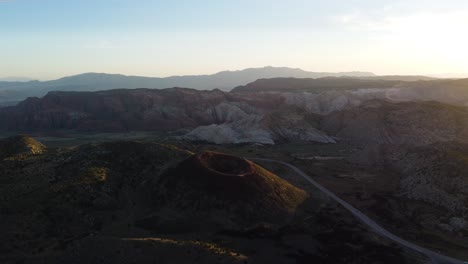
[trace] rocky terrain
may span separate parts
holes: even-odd
[[[260,79],[243,86],[239,86],[233,89],[231,92],[236,93],[242,93],[247,92],[247,93],[270,92],[312,92],[317,93],[335,91],[341,91],[376,88],[391,88],[401,83],[406,83],[399,80],[366,79],[345,77],[324,77],[322,78],[282,78]]]
[[[468,163],[468,145],[451,141],[453,142],[438,143],[427,146],[407,149],[397,156],[401,157],[392,165],[403,175],[400,183],[401,195],[410,199],[422,201],[443,209],[447,211],[446,218],[448,226],[438,226],[453,232],[457,232],[463,230],[468,233],[468,226],[465,219],[468,219],[468,178],[465,174]]]
[[[15,157],[23,155],[30,155],[41,154],[46,151],[46,147],[39,142],[27,136],[14,136],[16,137],[11,137],[0,141],[0,159],[11,157]]]
[[[335,143],[335,139],[316,128],[316,123],[313,116],[301,109],[291,110],[287,106],[262,114],[252,114],[231,122],[219,124],[213,124],[206,126],[200,126],[179,138],[186,140],[195,141],[204,141],[219,144],[259,143],[264,144],[274,144],[280,142],[297,141],[328,143]]]
[[[465,105],[468,100],[466,80],[445,80],[404,82],[391,80],[324,78],[320,79],[282,79],[260,80],[228,93],[219,90],[201,91],[186,88],[116,90],[93,92],[51,92],[42,98],[29,98],[16,106],[0,108],[0,130],[9,132],[54,133],[58,131],[99,132],[151,131],[164,132],[176,132],[179,139],[194,141],[205,141],[219,144],[242,143],[274,144],[284,142],[309,142],[334,143],[338,140],[351,140],[398,144],[425,144],[456,139],[465,140]]]
[[[468,259],[468,233],[466,227],[466,162],[464,158],[466,151],[466,143],[456,142],[440,142],[423,146],[370,143],[339,140],[336,144],[324,144],[284,143],[275,145],[253,146],[248,145],[236,146],[228,145],[212,146],[208,149],[250,156],[285,161],[293,164],[303,170],[315,180],[349,203],[364,212],[378,223],[399,236],[435,251],[464,260]]]
[[[436,247],[455,254],[461,254],[455,252],[468,252],[466,247],[468,240],[467,210],[468,200],[468,179],[466,175],[467,157],[467,146],[466,141],[453,138],[449,141],[445,140],[430,144],[412,145],[379,144],[365,147],[362,153],[352,156],[350,160],[358,163],[360,168],[365,162],[364,168],[377,168],[376,174],[370,183],[368,177],[350,184],[350,186],[357,186],[365,183],[367,187],[364,195],[361,189],[355,193],[361,200],[362,204],[375,204],[367,209],[396,229],[400,229],[402,234],[406,233],[421,243],[430,244],[429,240],[436,241]],[[468,255],[462,253],[462,259],[466,259]],[[381,186],[376,188],[370,186]]]
[[[52,92],[42,98],[30,98],[16,106],[1,109],[1,129],[10,130],[41,131],[67,129],[98,131],[158,130],[171,130],[208,124],[229,122],[251,113],[261,113],[278,103],[279,98],[268,96],[260,98],[244,99],[238,96],[216,90],[210,91],[198,91],[191,89],[174,88],[161,90],[153,89],[117,90],[97,92]]]
[[[254,224],[258,222],[265,222],[281,224],[290,221],[299,206],[307,199],[307,195],[303,190],[299,189],[250,161],[220,153],[212,152],[203,152],[184,161],[174,168],[169,169],[156,182],[152,183],[154,187],[152,192],[158,194],[154,200],[164,208],[176,208],[182,211],[185,219],[192,214],[197,218],[202,218],[206,221],[212,221],[214,225],[220,225],[225,227],[229,225],[237,226],[241,224]]]
[[[184,251],[188,245],[198,247],[212,257],[209,247],[218,248],[219,252],[235,252],[243,260],[250,255],[238,245],[245,243],[244,237],[264,232],[261,222],[267,222],[268,236],[297,219],[297,214],[313,201],[314,195],[302,185],[291,186],[278,180],[277,176],[241,160],[225,163],[215,158],[215,164],[224,164],[221,170],[210,163],[210,155],[192,146],[209,146],[221,152],[249,149],[240,156],[261,156],[294,162],[336,193],[373,217],[390,230],[409,240],[450,255],[466,258],[467,221],[466,210],[467,199],[465,169],[468,120],[466,80],[408,81],[358,79],[352,82],[337,77],[337,83],[321,87],[323,80],[261,80],[229,93],[218,90],[200,91],[185,88],[116,90],[93,92],[51,92],[42,98],[30,98],[15,106],[0,109],[0,130],[7,133],[28,132],[44,135],[69,135],[70,131],[74,133],[126,132],[131,131],[157,132],[160,140],[184,147],[175,148],[152,143],[119,142],[80,146],[70,149],[47,149],[41,144],[26,137],[17,137],[0,142],[2,183],[3,211],[11,215],[1,219],[13,230],[30,230],[41,235],[51,223],[61,223],[63,236],[53,233],[44,240],[24,239],[41,248],[50,243],[84,254],[85,248],[99,245],[101,241],[117,246],[131,255],[134,244],[156,243],[174,246]],[[107,225],[133,232],[115,239],[113,230],[96,240],[88,236]],[[236,245],[221,243],[223,249],[205,244],[213,237],[211,232],[229,234],[229,240]],[[86,247],[66,247],[61,244],[67,239],[85,241]],[[3,250],[10,251],[17,247],[16,254],[29,245],[14,242]],[[44,203],[43,211],[27,212],[37,200]],[[19,231],[14,231],[7,236],[9,240],[23,241]],[[19,201],[21,210],[7,206],[14,199]],[[15,220],[20,218],[33,220],[17,226]],[[317,234],[299,223],[301,232]],[[30,193],[39,195],[31,200],[22,200],[17,197],[30,197]],[[285,190],[290,196],[282,197],[277,190]],[[369,243],[365,238],[358,237],[358,244]],[[244,206],[237,206],[232,199],[240,199]],[[182,237],[160,237],[177,233]],[[233,235],[242,237],[236,242],[232,242]],[[180,149],[193,150],[198,156]],[[235,180],[223,186],[225,179]],[[252,194],[263,193],[267,199]],[[110,248],[102,247],[103,251],[111,253]],[[256,179],[242,183],[239,179]],[[211,184],[200,185],[200,179]],[[211,179],[224,179],[220,184]],[[254,177],[238,177],[246,173]],[[70,229],[63,219],[72,223]],[[209,239],[196,242],[202,236]]]
[[[443,87],[452,89],[466,87],[467,83],[467,79],[435,79],[422,76],[385,76],[363,77],[344,77],[301,78],[280,78],[260,79],[242,86],[235,87],[231,92],[238,93],[280,92],[301,92],[320,93],[334,91],[344,91],[371,90],[379,89],[380,90],[385,90],[390,88],[394,88],[398,90],[401,88],[411,91],[423,91],[423,93],[416,93],[412,96],[427,96],[428,94],[435,93],[440,96],[452,94],[439,88]],[[459,90],[456,92],[463,92]]]
[[[300,109],[291,109],[283,96],[268,94],[257,96],[241,95],[222,92],[218,90],[210,91],[198,91],[190,89],[174,88],[161,90],[138,89],[134,90],[117,90],[98,92],[52,92],[43,98],[31,98],[15,106],[0,109],[0,129],[7,131],[46,132],[64,130],[99,132],[146,131],[173,131],[181,129],[194,129],[182,138],[192,140],[206,140],[218,143],[232,143],[255,142],[271,144],[278,140],[296,140],[315,141],[327,143],[335,141],[318,130],[311,124],[303,121],[308,118],[307,113]]]
[[[71,148],[51,149],[41,153],[36,152],[18,156],[10,156],[0,161],[0,219],[2,238],[0,245],[0,262],[5,263],[125,263],[135,262],[142,263],[195,263],[270,263],[274,261],[284,263],[303,263],[313,261],[324,263],[374,263],[377,259],[383,263],[422,263],[425,259],[417,254],[406,251],[370,233],[343,210],[319,195],[316,190],[283,171],[281,177],[248,160],[216,152],[202,152],[198,154],[170,145],[124,141],[84,145]],[[301,189],[286,180],[293,180],[294,184],[301,184]],[[38,145],[33,138],[24,138]]]
[[[346,110],[334,112],[323,119],[320,128],[327,133],[336,137],[371,144],[395,144],[424,145],[439,142],[458,140],[465,142],[468,138],[468,109],[464,107],[460,107],[436,102],[416,102],[394,103],[378,100],[369,101],[358,107]]]

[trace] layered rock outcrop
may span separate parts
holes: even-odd
[[[229,94],[219,90],[207,91],[179,88],[158,90],[153,89],[117,90],[90,92],[51,92],[43,98],[30,98],[15,106],[0,109],[0,130],[27,132],[67,130],[94,132],[154,131],[168,132],[182,129],[187,132],[180,139],[206,141],[219,144],[254,143],[271,144],[294,141],[332,143],[339,139],[374,143],[423,145],[443,141],[468,139],[466,111],[464,105],[468,100],[464,81],[406,82],[404,87],[401,82],[331,78],[319,79],[313,81],[314,87],[310,88],[310,79],[263,80],[252,84],[252,91],[246,92],[241,89]],[[376,89],[372,85],[382,85]]]

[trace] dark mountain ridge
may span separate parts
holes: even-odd
[[[451,84],[456,85],[463,84],[464,80],[442,80],[413,76],[403,76],[400,78],[397,76],[378,76],[376,77],[361,77],[357,78],[353,77],[327,77],[312,79],[314,78],[282,78],[260,79],[246,85],[236,87],[230,92],[316,92],[337,91],[376,88],[391,88],[401,86],[442,85]]]
[[[128,76],[119,74],[87,73],[71,76],[49,81],[11,82],[0,82],[0,103],[3,101],[20,101],[32,96],[43,96],[50,91],[91,91],[117,89],[124,88],[128,89],[143,88],[153,88],[160,89],[172,87],[188,87],[201,90],[222,89],[220,90],[228,91],[237,86],[246,84],[262,78],[285,77],[310,78],[318,78],[328,76],[354,76],[358,77],[369,76],[374,76],[374,74],[365,72],[341,72],[337,73],[317,72],[310,72],[299,69],[288,68],[284,67],[265,67],[261,68],[251,68],[238,71],[224,71],[210,75],[202,75],[174,76],[162,78],[154,77]]]
[[[221,103],[226,102],[245,107],[247,111],[262,111],[262,109],[270,109],[281,102],[281,98],[269,95],[256,98],[245,98],[218,90],[206,91],[198,91],[193,89],[179,88],[153,89],[113,90],[94,92],[51,92],[42,98],[29,98],[17,105],[0,109],[0,130],[29,131],[72,129],[87,131],[146,131],[150,130],[165,131],[216,123],[222,123],[227,120],[224,111],[218,107]]]

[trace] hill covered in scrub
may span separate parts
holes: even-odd
[[[59,150],[40,156],[26,156],[21,159],[12,160],[8,159],[0,162],[0,202],[2,233],[4,238],[0,244],[1,252],[7,252],[10,259],[23,259],[36,258],[36,254],[54,251],[72,241],[89,235],[105,228],[112,223],[121,223],[126,216],[126,210],[132,210],[129,204],[139,197],[138,190],[143,179],[156,176],[159,171],[169,163],[182,159],[191,154],[176,149],[155,144],[142,144],[134,142],[117,142],[108,144],[86,145],[76,148]]]
[[[46,151],[46,147],[41,143],[34,139],[28,136],[21,135],[4,139],[0,139],[0,160],[9,157],[19,155],[37,154],[41,154]]]
[[[387,242],[374,240],[366,230],[342,209],[317,195],[315,189],[301,189],[251,161],[221,153],[209,152],[193,153],[172,145],[126,141],[105,142],[68,148],[50,149],[41,155],[25,154],[19,159],[5,159],[0,161],[0,230],[2,237],[0,244],[0,262],[43,263],[127,263],[137,259],[139,263],[153,263],[156,258],[161,263],[192,263],[197,260],[206,263],[270,263],[274,260],[286,263],[300,260],[341,262],[357,254],[361,256],[355,263],[380,259],[401,263],[414,263],[418,256],[405,253],[402,249]],[[360,246],[348,247],[344,241]]]
[[[442,208],[447,211],[446,215],[451,217],[460,219],[462,223],[458,228],[454,227],[455,232],[465,229],[468,233],[468,225],[464,219],[468,214],[468,177],[465,172],[468,170],[468,145],[464,143],[451,141],[406,149],[399,155],[401,158],[392,164],[402,173],[401,186],[401,194],[410,199],[423,201],[437,207]]]
[[[215,230],[242,229],[263,222],[287,224],[292,219],[297,207],[306,200],[308,194],[248,160],[219,153],[204,153],[197,155],[174,146],[148,143],[118,141],[106,143],[85,145],[69,149],[56,149],[45,155],[35,156],[33,152],[27,153],[20,159],[7,159],[0,162],[0,204],[3,241],[0,245],[0,250],[12,259],[42,259],[41,255],[66,247],[73,241],[98,233],[121,232],[116,230],[140,229],[155,232],[170,233],[201,232],[216,222]],[[9,138],[6,142],[14,142],[18,138]],[[27,140],[39,143],[29,138]]]

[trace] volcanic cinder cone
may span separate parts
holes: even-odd
[[[223,218],[227,218],[237,223],[254,223],[260,221],[279,223],[285,222],[293,216],[298,206],[304,202],[308,196],[306,192],[294,186],[272,173],[250,161],[240,158],[220,153],[210,152],[204,152],[197,155],[193,155],[176,166],[166,171],[160,178],[155,187],[155,201],[159,206],[178,209],[189,214],[194,213],[212,215]]]

